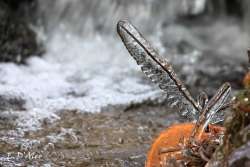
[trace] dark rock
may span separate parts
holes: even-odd
[[[26,3],[31,3],[35,1],[33,0],[3,0],[1,1],[7,4],[7,5],[13,9],[19,9],[21,5],[25,4]]]
[[[205,7],[206,14],[218,15],[222,15],[226,14],[227,15],[236,17],[241,18],[244,16],[244,5],[248,2],[245,0],[210,0],[206,2],[206,9]]]
[[[18,111],[25,110],[24,104],[25,106],[25,100],[20,97],[15,97],[4,95],[0,95],[0,111],[4,111],[4,110],[8,111],[12,110],[14,111]]]
[[[250,142],[246,143],[248,144],[242,146],[239,148],[235,150],[234,151],[231,155],[229,159],[229,166],[232,167],[237,167],[241,166],[242,167],[246,167],[250,166]]]
[[[11,62],[22,63],[26,60],[25,59],[33,55],[39,55],[42,53],[41,48],[37,42],[35,32],[27,25],[29,24],[26,18],[24,13],[22,14],[20,6],[21,2],[25,2],[23,1],[18,2],[13,0],[12,0],[10,1],[4,1],[0,2],[0,21],[1,19],[0,28],[0,62]]]

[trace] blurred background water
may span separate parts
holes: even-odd
[[[210,15],[215,21],[221,17],[231,16],[241,18],[243,22],[247,23],[248,10],[249,2],[245,0],[241,1],[237,0],[230,1],[224,0],[217,1],[197,0],[177,0],[173,1],[169,0],[140,0],[134,1],[130,0],[126,1],[122,0],[107,0],[103,1],[93,0],[74,0],[70,1],[66,0],[44,1],[40,0],[38,3],[39,16],[43,15],[43,23],[48,31],[46,32],[52,32],[59,27],[62,26],[66,29],[71,30],[82,35],[92,35],[98,32],[103,34],[108,32],[113,34],[114,30],[114,26],[120,18],[125,18],[134,22],[134,24],[140,26],[142,31],[155,32],[157,27],[160,27],[164,24],[170,24],[176,21],[180,16],[192,16],[197,17],[206,15]]]
[[[246,51],[249,44],[249,25],[248,20],[249,2],[245,0],[241,1],[237,0],[230,1],[226,0],[215,1],[199,0],[139,0],[135,1],[113,0],[97,1],[99,0],[77,0],[69,1],[65,0],[47,1],[40,0],[38,3],[38,19],[36,21],[42,30],[46,44],[50,48],[56,48],[67,42],[74,43],[76,37],[83,42],[87,41],[88,45],[98,48],[97,43],[102,43],[107,48],[102,48],[102,53],[86,53],[84,48],[80,57],[86,61],[90,59],[93,64],[89,63],[93,67],[96,60],[108,60],[107,64],[115,64],[119,66],[127,66],[131,65],[129,56],[119,40],[116,33],[116,23],[121,19],[125,19],[129,20],[151,41],[158,51],[174,64],[181,77],[186,80],[188,85],[200,85],[203,89],[208,81],[205,79],[200,79],[200,73],[204,73],[210,77],[211,85],[214,85],[212,80],[220,77],[222,81],[231,80],[236,80],[235,77],[242,69],[238,66],[231,63],[241,64],[247,61]],[[72,58],[69,53],[65,56],[58,56],[62,59]],[[74,50],[71,45],[67,45],[67,50]],[[106,57],[102,55],[110,51],[111,48],[113,54],[108,53]],[[132,63],[132,68],[136,67]],[[222,65],[228,67],[221,68]],[[116,52],[112,49],[117,48]],[[230,72],[227,68],[232,69]],[[218,82],[215,86],[219,86]]]
[[[96,0],[77,0],[69,1],[65,0],[45,1],[40,0],[38,3],[38,17],[36,21],[44,33],[47,40],[50,41],[59,34],[66,38],[70,36],[76,36],[82,39],[92,38],[93,40],[97,37],[112,38],[117,41],[116,28],[117,20],[124,19],[130,20],[135,25],[149,38],[154,38],[156,47],[163,52],[165,50],[170,48],[169,52],[164,52],[171,58],[172,54],[171,51],[180,52],[186,52],[183,50],[194,49],[201,51],[209,50],[219,53],[216,54],[233,55],[236,57],[245,57],[245,51],[248,46],[248,33],[249,29],[248,20],[249,2],[245,0],[241,1],[237,0],[230,1],[224,0],[217,1],[197,0],[178,0],[174,1],[168,0],[139,0],[135,1],[111,0],[100,1]]]

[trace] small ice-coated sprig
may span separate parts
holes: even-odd
[[[196,122],[198,129],[205,129],[209,123],[215,123],[222,120],[216,113],[221,110],[226,108],[228,105],[226,103],[231,91],[231,87],[229,83],[224,83],[219,89],[213,97],[208,101],[207,95],[203,92],[198,98],[198,101],[194,100],[194,99],[181,80],[178,78],[171,65],[167,60],[162,58],[154,49],[151,45],[132,24],[125,20],[120,20],[117,25],[117,31],[122,40],[122,41],[132,57],[136,60],[137,64],[140,66],[142,71],[155,83],[166,93],[169,105],[178,109],[181,115],[187,117]],[[194,130],[194,135],[196,134]]]

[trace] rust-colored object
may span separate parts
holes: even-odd
[[[243,80],[243,84],[245,88],[250,88],[250,71],[248,72],[247,73],[244,78]],[[247,51],[249,64],[250,64],[250,50]]]
[[[196,147],[201,143],[208,142],[208,140],[213,140],[219,136],[224,134],[225,129],[223,127],[214,125],[209,125],[208,127],[208,131],[202,131],[197,133],[197,135],[193,136],[193,132],[195,128],[196,124],[194,123],[183,123],[179,124],[175,124],[171,126],[162,132],[161,133],[156,139],[152,145],[150,150],[148,153],[147,158],[146,167],[164,167],[166,166],[166,162],[171,159],[180,160],[184,159],[183,152],[186,148],[192,149],[192,148]],[[192,143],[195,142],[195,144]]]
[[[250,88],[250,72],[248,72],[245,76],[243,80],[243,84],[245,88]]]

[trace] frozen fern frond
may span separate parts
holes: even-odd
[[[170,106],[177,108],[181,114],[181,115],[186,116],[193,120],[197,120],[202,107],[198,105],[198,104],[192,97],[189,92],[181,81],[176,75],[171,65],[165,60],[158,55],[158,54],[133,25],[126,21],[119,21],[117,25],[117,31],[130,54],[136,61],[146,75],[148,77],[155,83],[164,91],[166,92],[168,101]]]
[[[163,59],[153,48],[149,43],[140,33],[134,26],[127,21],[119,21],[117,25],[117,31],[130,54],[136,61],[146,75],[164,91],[166,92],[169,105],[178,109],[181,115],[189,118],[197,122],[197,125],[203,125],[198,127],[206,128],[209,123],[216,123],[224,120],[219,112],[230,106],[232,101],[226,104],[231,91],[231,87],[229,83],[226,83],[221,86],[212,98],[209,101],[205,93],[203,93],[198,97],[198,101],[196,102],[187,89],[175,73],[171,65],[168,61]]]

